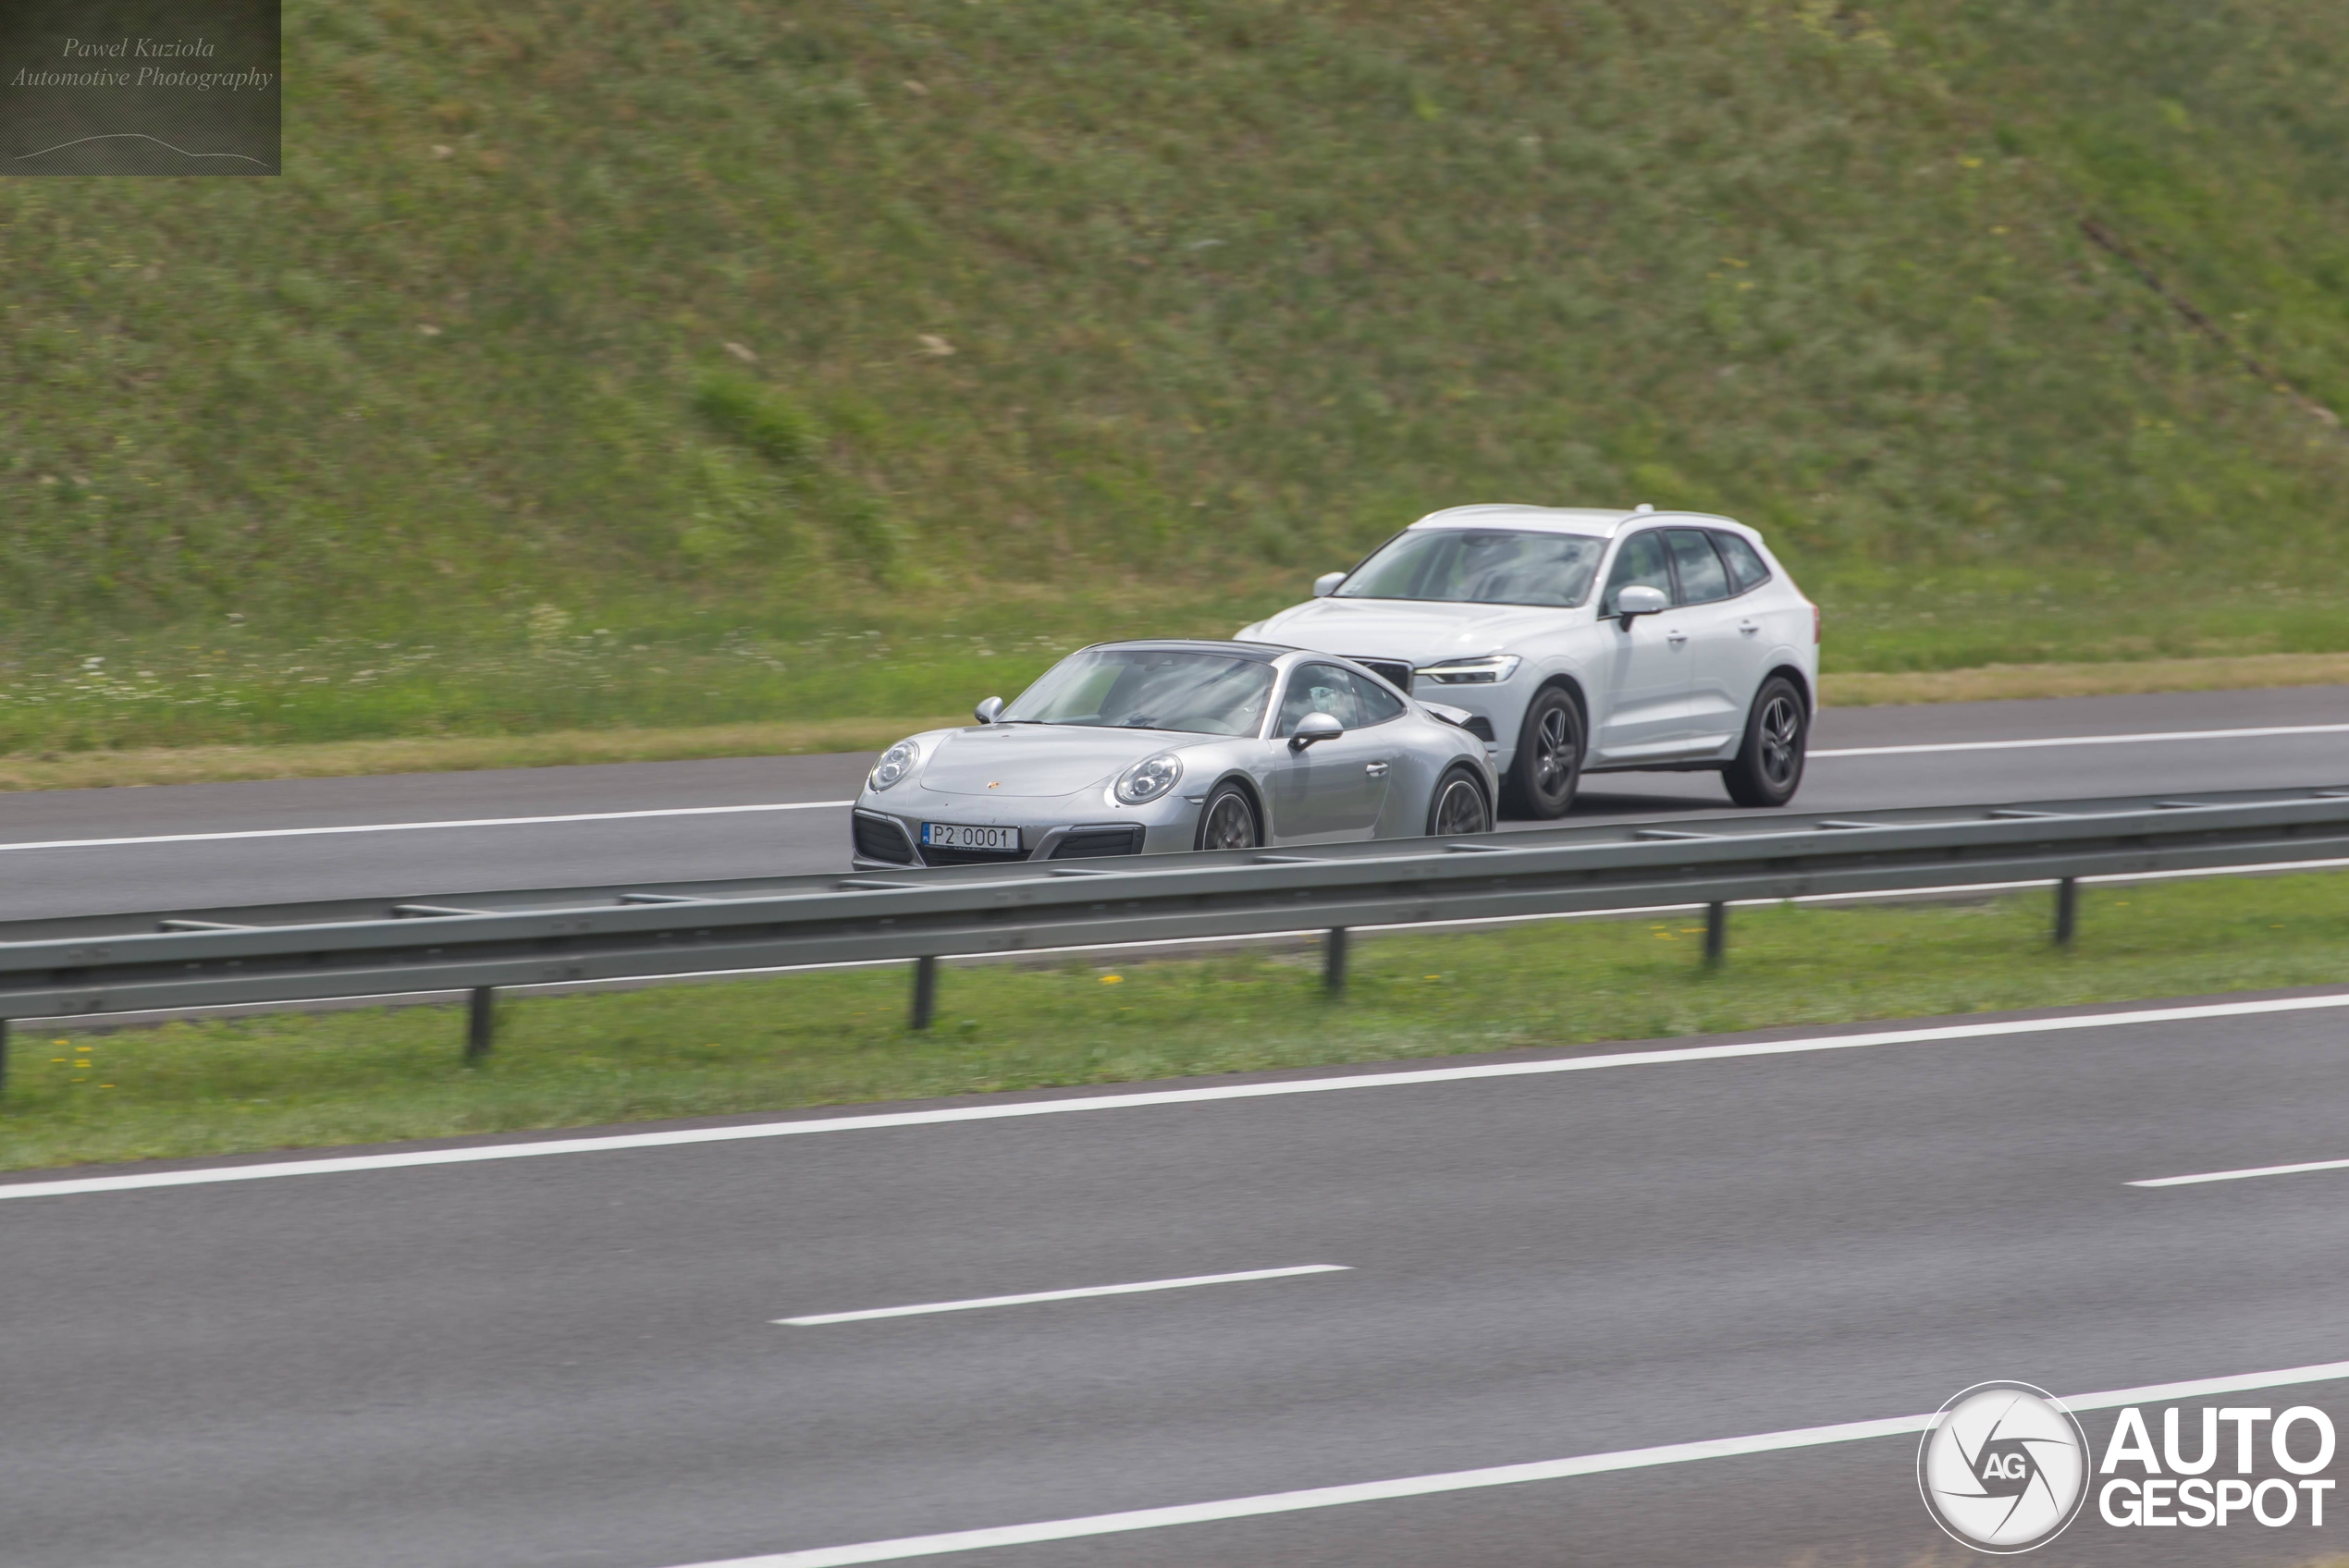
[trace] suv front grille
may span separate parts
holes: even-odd
[[[1410,693],[1414,676],[1413,667],[1407,661],[1389,659],[1352,656],[1354,662],[1374,672],[1407,695]]]
[[[912,843],[902,827],[890,819],[857,813],[853,815],[853,841],[855,853],[861,857],[904,864],[914,864],[916,858]]]

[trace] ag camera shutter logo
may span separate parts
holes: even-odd
[[[2086,1436],[2076,1417],[2052,1395],[2035,1386],[2008,1381],[1977,1384],[1952,1397],[1937,1415],[1920,1443],[1917,1464],[1920,1492],[1938,1526],[1962,1544],[1988,1554],[2013,1554],[2031,1550],[2055,1538],[2078,1516],[2088,1489],[2089,1465]]]

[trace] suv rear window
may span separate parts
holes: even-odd
[[[1736,592],[1740,594],[1768,580],[1770,573],[1758,554],[1744,538],[1725,533],[1715,533],[1712,537],[1728,563]]]

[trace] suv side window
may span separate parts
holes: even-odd
[[[1750,543],[1739,535],[1716,532],[1712,537],[1728,563],[1736,593],[1741,594],[1769,580],[1769,570]]]
[[[1620,590],[1630,585],[1653,586],[1670,597],[1672,585],[1660,531],[1650,531],[1632,535],[1621,547],[1610,573],[1598,614],[1603,619],[1617,615],[1617,602]]]
[[[1706,532],[1690,529],[1673,529],[1666,532],[1679,586],[1679,604],[1689,605],[1710,603],[1728,598],[1731,594],[1728,573]]]
[[[1348,671],[1349,683],[1356,693],[1361,727],[1366,728],[1399,718],[1406,711],[1406,704],[1380,682]]]
[[[1341,668],[1321,664],[1308,664],[1297,667],[1291,675],[1275,731],[1276,739],[1293,736],[1304,717],[1316,712],[1331,715],[1348,731],[1362,727],[1354,678]]]

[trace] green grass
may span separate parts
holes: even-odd
[[[2339,983],[2349,978],[2349,876],[2313,874],[2090,890],[2076,950],[2052,950],[2045,895],[1961,906],[1777,907],[1734,913],[1728,964],[1703,972],[1701,927],[1683,919],[1549,923],[1473,934],[1391,936],[1359,942],[1345,998],[1324,998],[1314,955],[1257,953],[1134,964],[1076,960],[1058,968],[952,967],[942,975],[937,1026],[921,1035],[905,1029],[903,970],[817,973],[719,985],[502,1002],[494,1058],[477,1071],[460,1065],[461,1015],[423,1008],[181,1024],[109,1034],[18,1035],[10,1084],[0,1109],[0,1167],[19,1168],[506,1131],[1680,1035],[1698,1033]]]
[[[0,181],[0,748],[289,741],[959,709],[1076,641],[1125,631],[1229,631],[1433,506],[1496,497],[1717,507],[1766,527],[1828,611],[1830,668],[2349,648],[2349,440],[2306,409],[2349,399],[2349,12],[2329,0],[879,0],[852,7],[772,0],[289,0],[287,172],[280,179]],[[2102,223],[2226,340],[2199,329],[2082,229]]]

